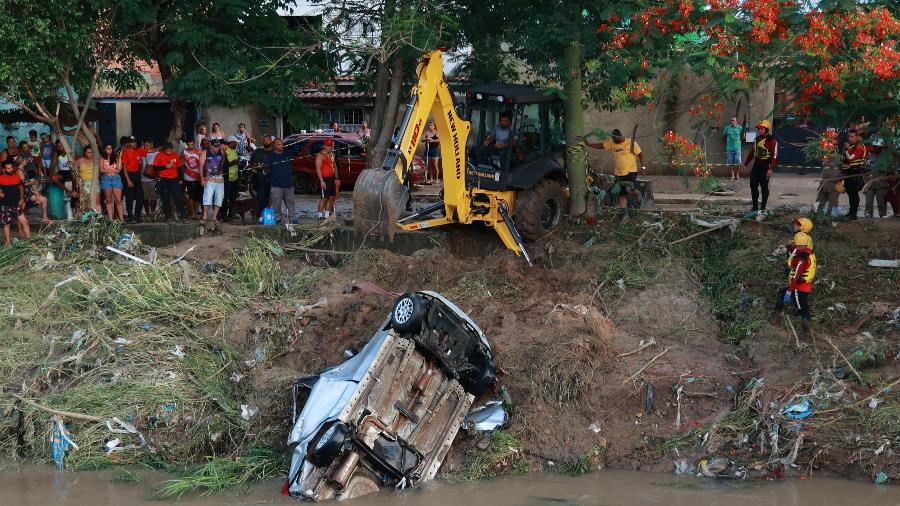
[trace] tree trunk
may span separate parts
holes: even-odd
[[[388,98],[388,89],[390,78],[386,62],[380,60],[378,63],[377,78],[375,90],[375,98],[373,114],[369,119],[369,123],[371,130],[371,139],[377,141],[380,137],[382,130],[390,127],[385,127],[384,122],[384,115]],[[372,169],[377,168],[380,162],[376,164],[374,155],[367,158],[368,168]],[[373,147],[370,143],[369,151],[371,152]]]
[[[170,102],[173,113],[173,122],[170,130],[168,139],[177,150],[179,142],[184,136],[184,128],[187,112],[187,103],[177,98],[170,98]]]
[[[580,19],[576,18],[570,21],[570,31],[575,39],[564,50],[564,63],[568,78],[565,85],[566,100],[565,101],[566,141],[569,148],[567,158],[567,169],[570,192],[569,214],[575,216],[583,214],[586,208],[586,175],[587,157],[585,145],[579,138],[583,136],[584,128],[581,63],[582,65],[582,52]]]
[[[394,127],[396,123],[403,81],[404,59],[398,56],[394,58],[391,66],[390,87],[390,91],[385,104],[385,110],[381,124],[381,129],[368,155],[370,167],[379,167],[382,163],[387,152],[388,145],[393,134]]]

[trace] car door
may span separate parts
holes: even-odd
[[[339,173],[339,177],[342,183],[351,185],[355,183],[361,172],[366,166],[365,152],[361,144],[348,141],[336,141],[335,146],[336,147],[335,154]]]

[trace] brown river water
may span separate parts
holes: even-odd
[[[343,503],[354,506],[410,506],[427,505],[472,506],[488,505],[563,506],[571,505],[600,506],[660,505],[671,506],[723,506],[766,505],[791,506],[809,505],[822,506],[900,506],[900,487],[822,478],[776,482],[738,482],[716,481],[691,477],[621,471],[603,471],[579,477],[540,474],[475,483],[450,483],[437,481],[400,493],[386,492],[363,497]],[[280,483],[266,482],[255,487],[248,493],[230,492],[204,496],[185,496],[179,502],[154,500],[149,486],[165,478],[160,474],[138,471],[145,483],[115,483],[107,472],[60,472],[44,467],[27,467],[22,469],[0,471],[0,506],[124,506],[174,504],[196,506],[279,504],[299,504],[299,502],[279,495]]]

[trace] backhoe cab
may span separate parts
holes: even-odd
[[[403,230],[416,230],[454,223],[470,224],[481,222],[495,230],[506,247],[530,260],[522,238],[536,240],[552,232],[561,222],[569,204],[565,190],[564,148],[560,100],[528,86],[509,84],[481,85],[469,90],[465,104],[458,108],[444,77],[441,51],[432,51],[420,62],[417,69],[418,85],[414,88],[400,127],[399,140],[389,151],[381,169],[363,171],[356,184],[353,197],[356,227],[367,233],[379,231],[391,235],[396,226]],[[409,168],[429,116],[434,119],[440,140],[441,169],[444,186],[442,201],[401,219],[399,214],[408,202]]]

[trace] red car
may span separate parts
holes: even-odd
[[[331,137],[334,141],[334,153],[342,189],[348,189],[352,187],[360,174],[367,166],[366,152],[362,144],[354,133],[309,133],[290,135],[284,139],[285,149],[292,155],[295,193],[307,194],[316,192],[318,186],[313,184],[317,179],[315,164],[316,155],[323,149],[325,140]],[[410,180],[415,184],[425,179],[425,163],[421,157],[415,156]]]

